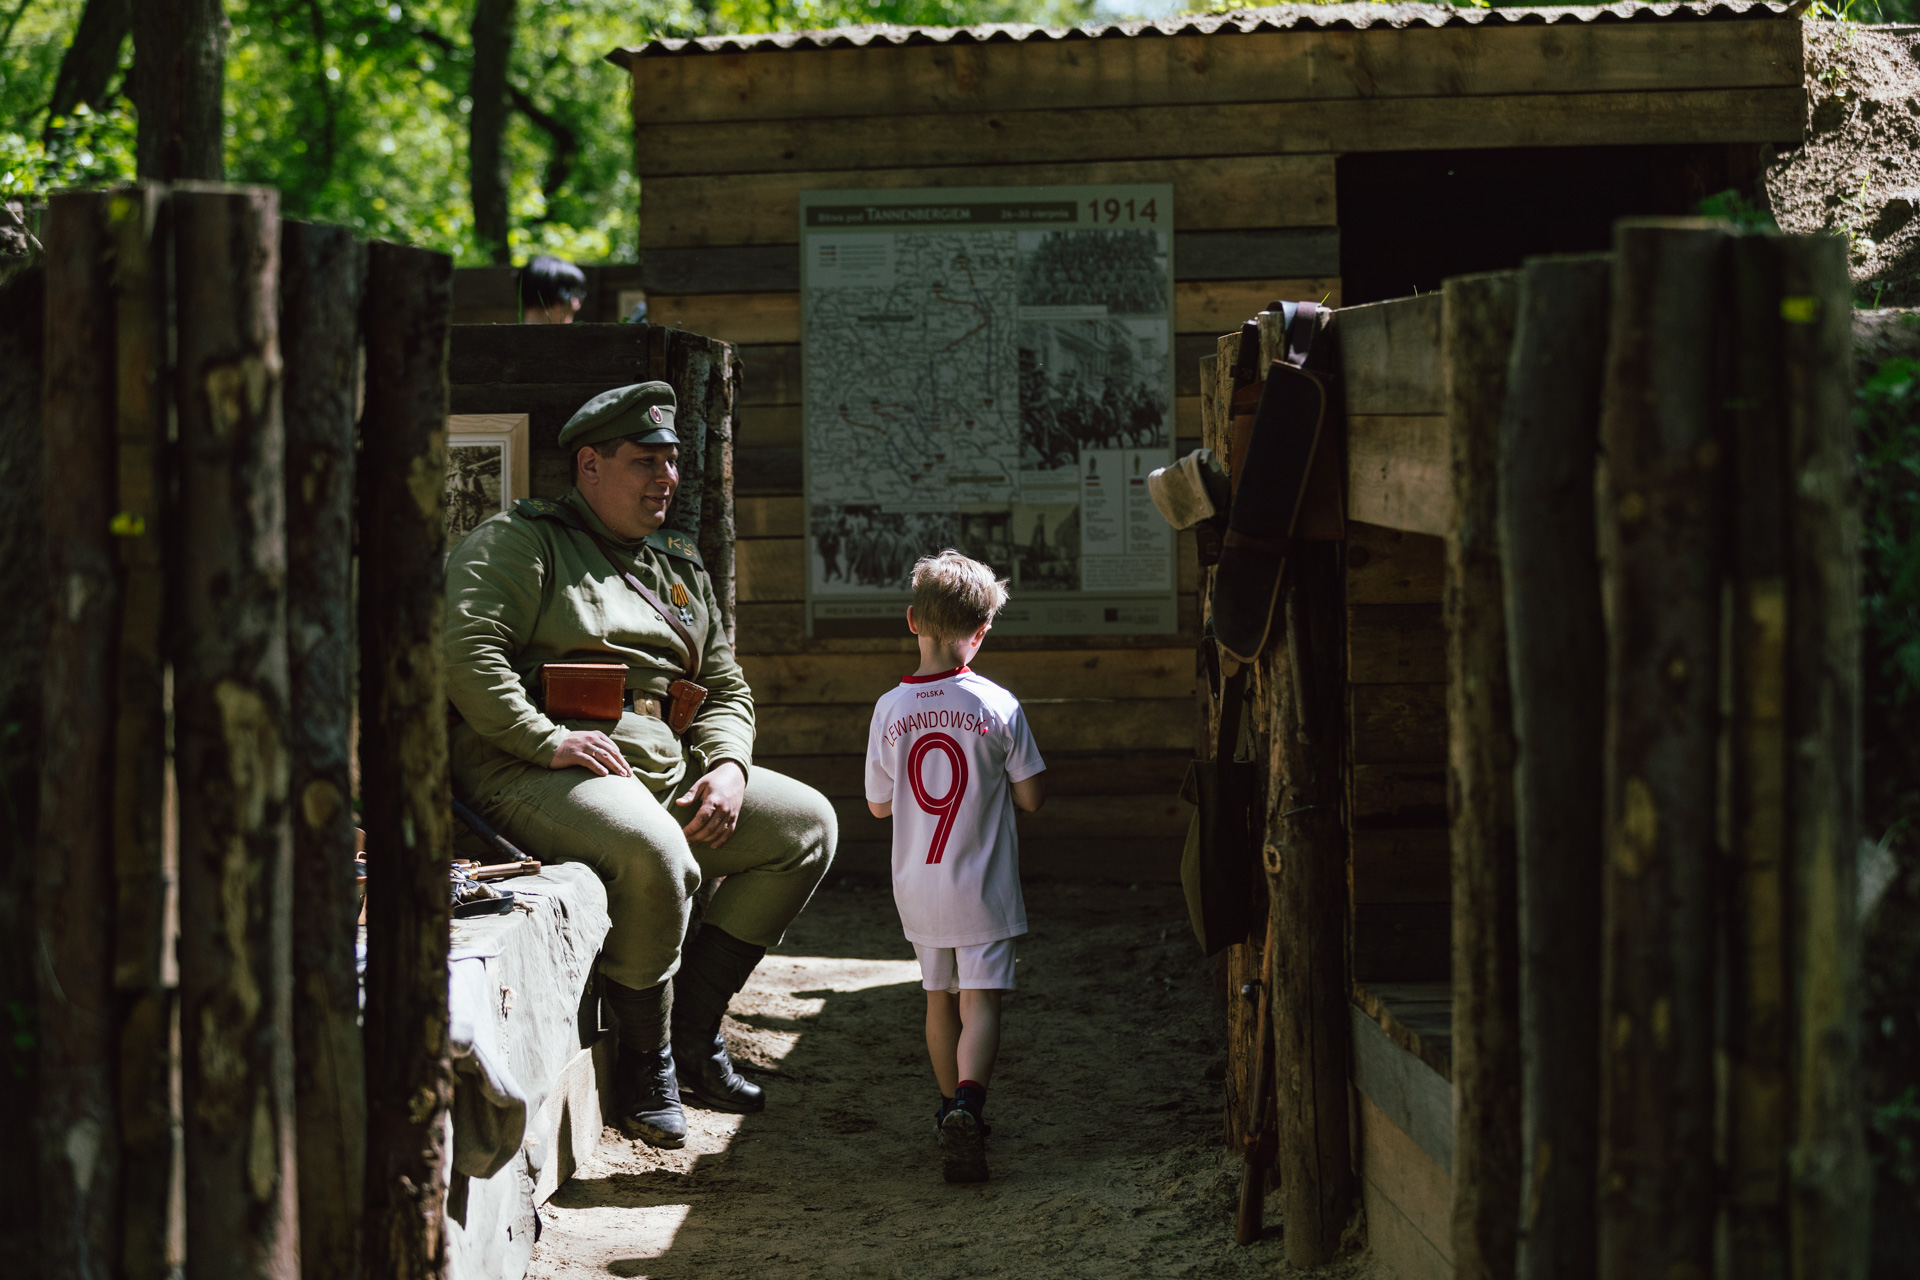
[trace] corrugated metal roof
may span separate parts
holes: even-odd
[[[834,49],[941,44],[974,44],[1299,31],[1345,31],[1390,28],[1650,21],[1722,20],[1785,15],[1790,5],[1766,0],[1710,0],[1704,3],[1619,3],[1607,5],[1524,8],[1459,8],[1444,4],[1402,3],[1295,4],[1208,14],[1179,14],[1156,20],[1056,28],[1019,24],[990,24],[966,27],[918,27],[875,24],[814,31],[794,31],[658,40],[609,55],[615,59],[695,54]]]

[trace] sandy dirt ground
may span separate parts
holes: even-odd
[[[1231,1243],[1240,1167],[1222,1146],[1223,1038],[1205,963],[1192,940],[1177,889],[1035,883],[1027,889],[1033,933],[1021,941],[1018,993],[1007,1000],[1001,1061],[988,1098],[990,1182],[956,1187],[942,1181],[931,1117],[938,1098],[925,1057],[918,971],[884,885],[843,882],[824,890],[735,1002],[725,1030],[736,1057],[769,1092],[768,1111],[745,1118],[689,1109],[690,1139],[681,1152],[655,1151],[606,1129],[596,1156],[545,1207],[530,1276],[545,1280],[614,1276],[680,1280],[722,1277],[1076,1277],[1250,1277],[1285,1273],[1276,1197],[1269,1197],[1267,1236],[1246,1249]],[[1374,1272],[1352,1257],[1313,1275],[1359,1279]]]

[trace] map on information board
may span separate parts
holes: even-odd
[[[1011,601],[994,625],[1004,634],[1166,634],[1178,631],[1174,539],[1147,496],[1146,475],[1170,460],[1174,430],[1173,379],[1172,188],[1167,185],[808,192],[801,195],[802,329],[809,633],[822,636],[899,635],[915,559],[953,545],[1010,580]]]

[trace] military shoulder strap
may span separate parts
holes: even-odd
[[[690,631],[659,597],[642,583],[622,562],[609,544],[596,533],[576,512],[565,504],[543,499],[522,499],[515,502],[516,513],[529,517],[553,519],[585,534],[595,544],[609,564],[628,586],[657,611],[682,644],[689,656],[685,680],[697,682],[701,661],[699,647]],[[685,534],[660,530],[646,540],[648,545],[700,564],[697,551]],[[660,545],[657,540],[668,540],[679,544],[683,549]]]

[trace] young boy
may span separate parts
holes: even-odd
[[[1044,803],[1044,766],[1017,700],[1001,687],[967,669],[1008,595],[989,567],[950,549],[916,563],[907,626],[918,638],[920,666],[876,703],[866,758],[866,796],[875,817],[893,817],[893,883],[904,932],[917,951],[927,995],[926,1039],[942,1102],[936,1115],[946,1181],[967,1182],[986,1180],[984,1098],[998,1047],[1001,995],[1015,986],[1013,938],[1027,931],[1019,874],[1014,807],[1033,813]]]

